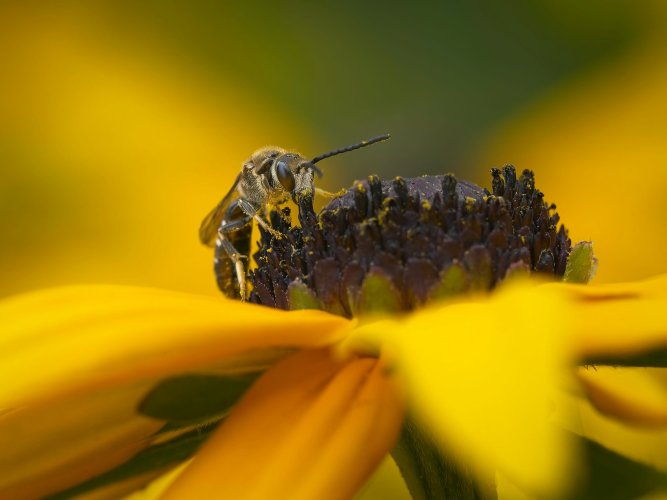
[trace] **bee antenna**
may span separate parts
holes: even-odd
[[[390,134],[385,134],[361,142],[356,144],[352,145],[339,149],[328,152],[315,157],[309,163],[313,165],[318,162],[324,159],[361,148],[380,142],[390,139]]]
[[[322,178],[323,177],[323,173],[322,170],[311,162],[309,162],[309,167],[317,174],[318,178]]]

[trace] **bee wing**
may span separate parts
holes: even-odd
[[[236,189],[240,181],[241,174],[239,173],[230,189],[217,206],[208,213],[202,222],[199,229],[199,238],[202,243],[209,246],[214,246],[218,230],[224,217],[226,210],[236,193]]]

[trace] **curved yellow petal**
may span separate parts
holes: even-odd
[[[59,397],[76,392],[190,370],[255,350],[280,346],[309,347],[327,345],[341,338],[352,322],[318,311],[287,312],[225,299],[149,289],[112,286],[82,286],[52,289],[0,301],[0,378],[3,382],[0,392],[0,408],[9,408],[39,399]]]
[[[643,351],[667,346],[667,274],[648,280],[639,282],[609,285],[588,286],[556,284],[546,286],[562,290],[573,304],[572,311],[573,340],[575,349],[580,357],[627,355],[638,353]]]
[[[568,328],[568,308],[561,295],[542,287],[509,285],[491,298],[469,303],[456,303],[416,312],[403,321],[385,321],[364,326],[358,333],[369,339],[386,338],[385,346],[406,384],[406,389],[417,412],[447,450],[468,461],[481,472],[498,469],[529,491],[555,493],[567,486],[568,446],[551,424],[551,395],[557,390],[559,376],[567,368],[564,339],[561,333]]]
[[[654,377],[653,372],[657,369],[633,368],[619,368],[604,366],[599,366],[593,369],[580,368],[577,374],[589,400],[594,407],[606,415],[627,423],[646,426],[664,426],[667,422],[667,385]],[[664,376],[666,370],[660,370]]]
[[[327,350],[301,351],[282,361],[268,371],[246,395],[228,419],[171,487],[164,498],[275,498],[308,499],[314,498],[341,499],[350,498],[370,475],[396,440],[402,423],[403,410],[398,391],[377,360],[366,358],[348,361],[334,361]]]

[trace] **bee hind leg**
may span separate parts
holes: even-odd
[[[218,287],[225,296],[236,299],[240,295],[241,301],[245,301],[247,296],[246,273],[243,260],[247,260],[250,250],[250,241],[252,229],[251,218],[238,208],[235,201],[229,208],[217,232],[217,237],[215,247],[214,270]]]
[[[216,249],[222,249],[233,265],[239,289],[239,294],[242,302],[246,301],[247,293],[247,289],[245,267],[243,260],[247,259],[247,256],[241,254],[237,250],[227,238],[223,231],[218,231],[218,237],[216,241]],[[220,281],[223,277],[218,274],[218,286],[227,296],[226,283],[221,283]],[[220,256],[216,255],[216,259],[215,263],[216,269],[220,261]]]

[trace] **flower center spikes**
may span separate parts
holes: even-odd
[[[572,244],[563,225],[558,226],[559,217],[554,206],[546,203],[541,192],[535,188],[534,173],[526,169],[518,179],[514,167],[507,166],[502,170],[492,169],[492,192],[465,181],[459,181],[452,175],[432,176],[384,181],[375,176],[355,184],[316,215],[309,199],[301,200],[299,206],[300,227],[291,227],[288,209],[270,214],[273,227],[286,236],[278,240],[263,230],[259,250],[254,256],[259,267],[249,276],[254,288],[250,301],[284,309],[321,308],[337,314],[348,316],[371,312],[408,310],[421,306],[430,300],[473,291],[488,290],[513,273],[539,273],[563,276]]]

